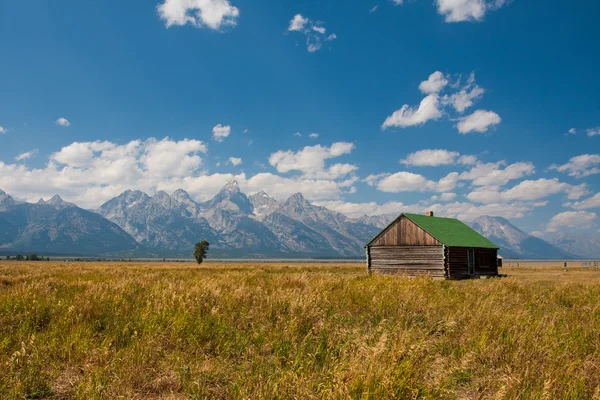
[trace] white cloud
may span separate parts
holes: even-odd
[[[300,132],[296,132],[295,131],[294,136],[298,137],[302,137],[302,134]]]
[[[308,18],[304,18],[301,14],[296,14],[292,19],[288,28],[288,31],[302,31],[305,29],[305,25],[309,23],[309,22]]]
[[[567,134],[570,135],[575,135],[577,132],[576,128],[571,128],[569,129]]]
[[[359,203],[346,202],[341,200],[332,200],[328,201],[318,201],[316,204],[323,206],[344,214],[350,217],[359,217],[365,215],[369,216],[387,214],[398,215],[403,212],[424,213],[430,210],[434,211],[436,215],[441,216],[455,218],[468,222],[484,215],[491,215],[503,217],[509,219],[515,219],[524,217],[526,213],[534,209],[536,205],[529,203],[516,202],[511,204],[493,204],[477,205],[466,202],[423,204],[406,205],[401,202],[395,202],[393,201],[381,204],[373,202]]]
[[[446,78],[443,73],[439,71],[436,71],[430,75],[427,80],[420,83],[419,88],[423,93],[428,94],[438,93],[450,82]]]
[[[358,168],[349,164],[337,164],[332,166],[328,169],[325,168],[325,160],[347,154],[351,153],[354,148],[354,144],[347,142],[337,142],[328,147],[319,145],[311,146],[306,146],[302,150],[295,152],[291,150],[285,151],[278,151],[272,154],[269,158],[269,163],[276,168],[279,173],[286,173],[292,171],[301,171],[305,176],[320,177],[326,177],[330,179],[338,178],[356,170]]]
[[[238,166],[238,165],[242,164],[242,158],[230,157],[228,161],[234,166]]]
[[[413,166],[434,166],[458,164],[469,165],[474,165],[477,161],[477,156],[467,155],[460,156],[460,153],[441,149],[425,149],[410,154],[404,159],[400,160],[400,163]]]
[[[468,171],[460,174],[459,179],[472,181],[472,184],[476,186],[492,186],[497,187],[502,186],[512,180],[518,179],[527,175],[531,175],[535,172],[535,168],[533,164],[529,162],[520,162],[511,164],[504,168],[500,167],[506,164],[502,160],[501,162],[493,163],[478,164]]]
[[[309,134],[309,137],[312,138],[318,138],[319,136],[319,134],[317,133],[313,133]]]
[[[561,182],[557,178],[551,179],[542,178],[537,180],[526,180],[509,189],[500,192],[496,187],[481,187],[468,194],[467,198],[472,201],[482,203],[507,203],[513,201],[533,201],[545,198],[558,193],[566,193],[569,199],[575,199],[579,198],[587,193],[587,188],[585,184],[576,186]]]
[[[423,175],[411,173],[405,171],[401,171],[383,178],[377,185],[377,189],[381,191],[394,193],[405,192],[415,192],[428,190],[429,182]]]
[[[482,133],[487,132],[489,128],[500,123],[501,119],[499,115],[494,112],[490,111],[482,110],[477,110],[472,114],[460,119],[457,125],[459,133],[464,134],[474,131]]]
[[[568,175],[578,178],[581,178],[600,173],[600,154],[585,154],[577,156],[570,159],[568,163],[561,165],[552,164],[549,168],[549,170],[556,170],[559,172],[568,173]]]
[[[437,182],[429,180],[422,175],[404,171],[388,175],[381,174],[379,177],[371,176],[367,177],[377,188],[380,191],[391,193],[410,192],[419,192],[430,191],[447,192],[454,189],[457,183],[458,173],[453,172],[442,178]]]
[[[476,156],[472,155],[463,155],[459,157],[458,162],[459,164],[466,165],[473,165],[478,163],[478,159]]]
[[[437,3],[438,13],[444,16],[446,22],[481,21],[487,12],[495,10],[501,7],[510,0],[492,0],[488,1],[482,0],[436,0]]]
[[[454,83],[449,82],[449,76],[439,71],[436,71],[430,75],[426,81],[422,81],[419,86],[420,91],[428,95],[422,99],[418,109],[405,104],[386,119],[382,125],[382,130],[391,127],[407,127],[421,125],[430,120],[436,120],[442,117],[449,117],[452,121],[451,108],[457,113],[462,114],[484,95],[486,90],[476,84],[474,72],[470,74],[465,84],[461,86],[461,79]],[[478,110],[471,115],[458,118],[457,128],[462,135],[472,131],[485,132],[492,126],[501,123],[501,118],[494,111]],[[442,95],[441,92],[451,92]]]
[[[324,41],[332,41],[336,39],[338,35],[334,34],[326,35],[326,28],[324,27],[322,22],[314,22],[300,14],[296,14],[290,22],[287,31],[290,32],[298,32],[305,37],[307,49],[310,52],[315,52],[321,49]]]
[[[556,215],[550,220],[546,227],[546,232],[557,232],[563,228],[584,229],[590,228],[597,217],[596,213],[583,211],[566,211],[568,212],[563,212]]]
[[[398,215],[403,212],[413,211],[417,212],[419,209],[415,206],[412,210],[400,202],[388,202],[380,205],[374,202],[360,203],[353,203],[340,200],[332,200],[328,201],[319,201],[314,204],[322,206],[345,215],[352,218],[359,217],[366,215],[371,216],[389,214]]]
[[[600,191],[593,196],[584,200],[578,202],[566,203],[565,202],[564,206],[569,207],[580,210],[595,208],[600,208]]]
[[[231,127],[229,126],[222,126],[221,124],[217,124],[212,130],[213,134],[212,139],[218,142],[223,142],[224,138],[228,137],[229,136],[231,131]]]
[[[416,109],[405,104],[400,109],[396,111],[383,122],[382,129],[385,129],[391,127],[408,127],[417,125],[421,125],[430,120],[437,120],[442,116],[442,112],[439,108],[439,99],[437,94],[430,94],[421,101],[419,107]]]
[[[450,201],[456,198],[458,196],[454,193],[450,192],[444,192],[446,193],[442,193],[439,197],[441,201]]]
[[[376,5],[372,7],[369,12],[371,13],[375,12],[378,8],[378,5]]]
[[[15,159],[16,161],[20,161],[25,160],[30,158],[38,153],[38,149],[37,149],[30,150],[32,151],[22,153],[15,157]]]
[[[236,26],[240,12],[238,8],[232,5],[229,0],[165,0],[164,3],[158,5],[157,10],[160,17],[165,23],[167,28],[174,25],[182,26],[188,23],[196,27],[207,27],[214,30],[218,30],[223,26]]]
[[[174,141],[168,138],[161,140],[153,139],[137,140],[121,145],[110,142],[95,142],[73,143],[52,154],[44,168],[31,169],[22,163],[6,164],[0,161],[0,187],[20,200],[35,201],[41,197],[46,198],[58,192],[66,200],[87,208],[93,208],[128,189],[139,189],[151,194],[159,190],[170,192],[182,188],[201,201],[209,200],[226,182],[236,179],[247,194],[264,190],[277,199],[283,199],[296,192],[301,192],[310,200],[338,200],[344,187],[349,187],[359,178],[351,177],[339,183],[327,178],[316,178],[318,174],[336,176],[351,173],[355,167],[347,164],[337,164],[321,171],[316,171],[313,175],[288,178],[268,173],[262,173],[249,177],[242,173],[237,175],[216,173],[209,176],[202,168],[203,161],[201,157],[206,151],[206,144],[196,140]],[[347,153],[349,145],[339,144],[328,148],[329,155],[338,155]]]
[[[63,117],[56,119],[55,123],[60,126],[67,127],[71,125],[71,123],[65,118]]]
[[[486,90],[476,85],[469,89],[464,88],[460,90],[460,91],[449,96],[444,99],[447,103],[451,104],[452,106],[457,112],[462,113],[468,108],[469,108],[474,104],[474,100],[480,99]]]
[[[3,134],[7,132],[7,131],[4,127],[0,126],[0,134]]]
[[[600,136],[600,125],[599,127],[593,128],[591,128],[587,129],[587,136],[591,137],[596,136]]]

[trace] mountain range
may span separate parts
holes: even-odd
[[[211,244],[210,255],[214,257],[251,258],[362,258],[364,254],[363,246],[393,219],[395,215],[365,216],[356,219],[311,203],[301,193],[297,193],[283,201],[278,201],[262,191],[247,197],[234,180],[225,186],[208,202],[197,202],[186,192],[180,189],[171,194],[161,191],[151,196],[139,191],[128,190],[103,204],[95,211],[85,210],[62,200],[57,194],[48,201],[41,200],[36,203],[18,202],[0,189],[0,253],[35,252],[46,254],[136,257],[189,257],[195,243],[205,239]],[[500,217],[482,216],[472,222],[471,226],[500,246],[500,254],[509,258],[541,258],[554,259],[588,257],[599,257],[597,241],[587,237],[564,237],[552,244],[526,233]]]

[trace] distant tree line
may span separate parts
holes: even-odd
[[[28,261],[50,261],[48,256],[46,258],[36,255],[38,254],[33,253],[26,256],[20,255],[22,254],[17,254],[14,258],[10,256],[6,256],[6,260]]]

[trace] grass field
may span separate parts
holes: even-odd
[[[190,264],[128,263],[0,262],[0,398],[108,399],[265,398],[399,398],[600,399],[600,269],[570,268],[567,272],[556,266],[533,264],[525,268],[503,268],[508,278],[453,282],[383,276],[367,276],[363,265],[311,265],[207,264],[200,267]]]

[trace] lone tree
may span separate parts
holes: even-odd
[[[209,244],[206,240],[202,240],[204,241],[198,243],[195,245],[194,256],[198,264],[201,264],[206,257],[207,256],[207,252],[209,248]]]

